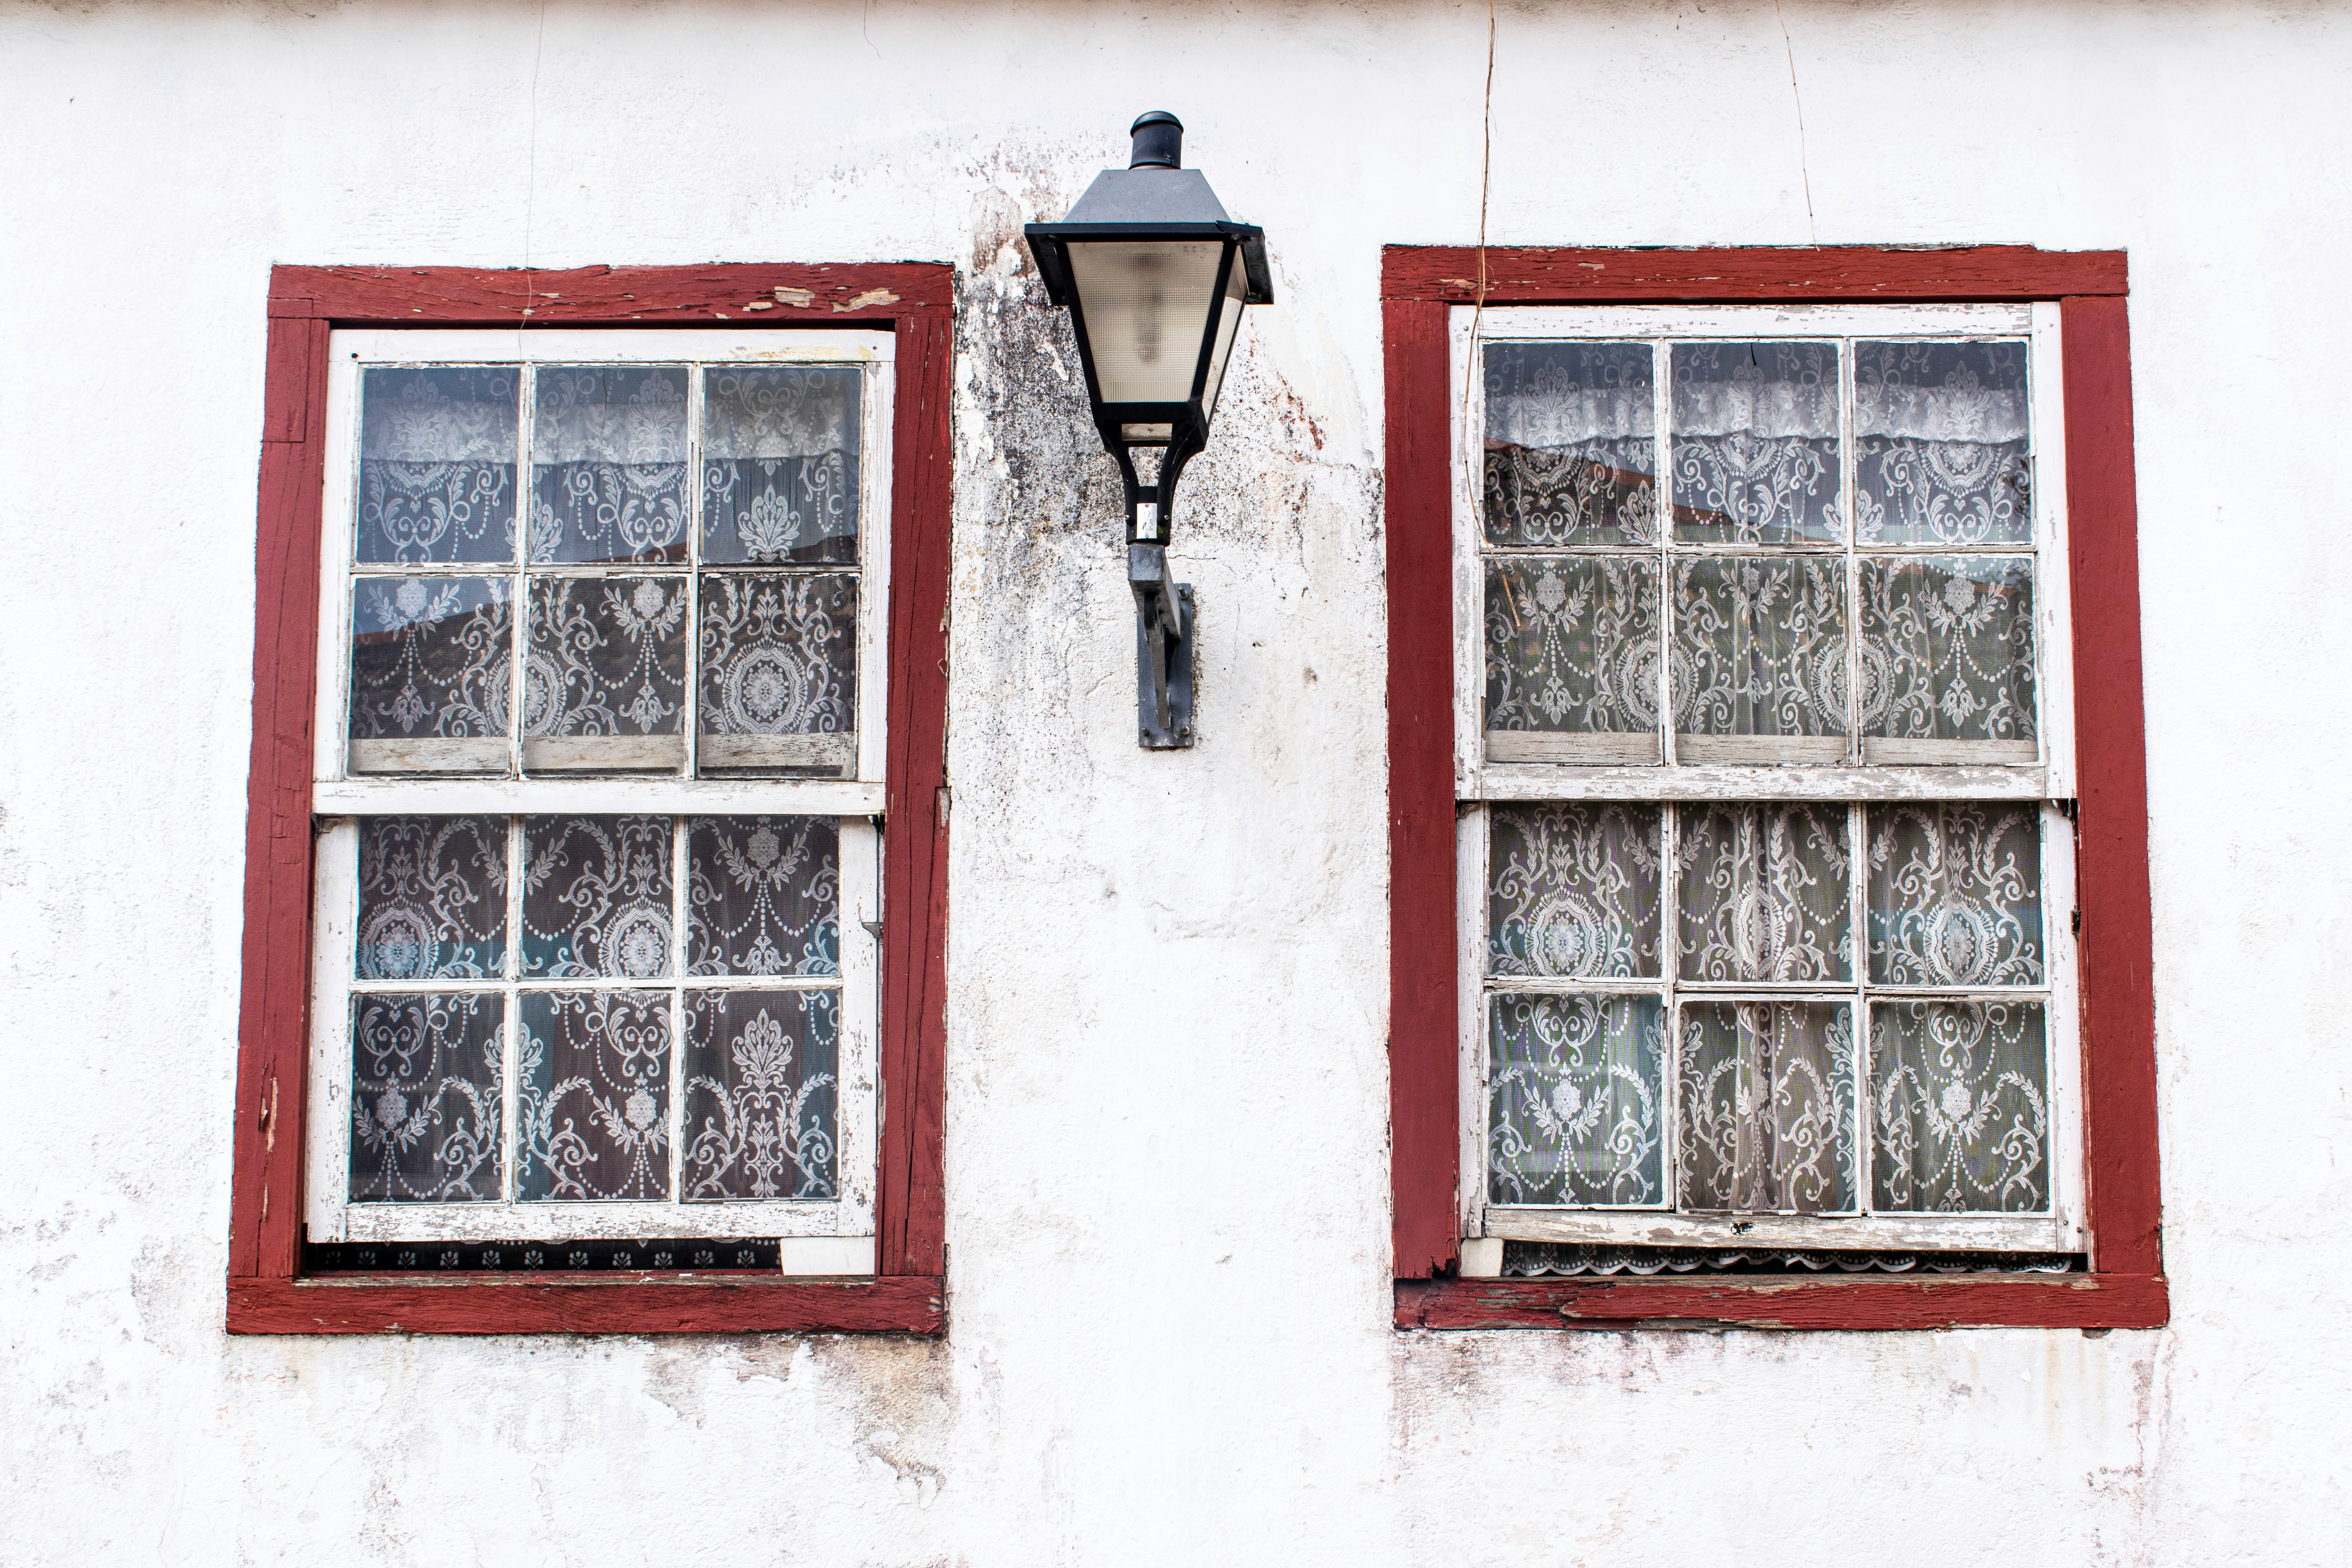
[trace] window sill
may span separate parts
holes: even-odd
[[[2163,1327],[2168,1320],[2168,1287],[2162,1275],[2077,1274],[2038,1277],[1949,1275],[1919,1279],[1677,1278],[1396,1280],[1394,1324],[1398,1330],[1570,1329],[1624,1330],[1633,1328],[1871,1331],[2001,1327],[2101,1329]]]
[[[835,1280],[550,1278],[452,1278],[389,1274],[373,1278],[310,1280],[247,1278],[228,1281],[226,1328],[233,1334],[415,1333],[418,1334],[857,1332],[945,1335],[944,1279],[933,1275]]]

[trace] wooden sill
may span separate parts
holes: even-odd
[[[789,1332],[851,1332],[944,1335],[947,1324],[943,1279],[934,1276],[898,1276],[859,1279],[703,1278],[483,1277],[451,1278],[405,1274],[309,1279],[233,1278],[228,1281],[226,1328],[233,1334],[415,1333],[495,1334],[525,1333],[631,1334]]]
[[[1865,1331],[2009,1327],[2100,1329],[2163,1327],[2168,1320],[2168,1284],[2163,1276],[2087,1274],[2028,1276],[2005,1274],[1821,1279],[1777,1276],[1396,1280],[1394,1325],[1401,1330],[1671,1328]]]

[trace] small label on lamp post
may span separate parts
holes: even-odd
[[[1159,509],[1156,502],[1141,501],[1137,504],[1135,517],[1135,536],[1137,541],[1145,542],[1157,542],[1159,537]]]

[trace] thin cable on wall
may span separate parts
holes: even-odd
[[[1470,342],[1470,360],[1466,369],[1463,396],[1463,429],[1467,430],[1467,415],[1471,399],[1472,374],[1475,371],[1478,328],[1487,290],[1486,236],[1490,189],[1493,84],[1496,56],[1496,13],[1494,0],[1487,0],[1488,32],[1482,117],[1482,155],[1475,289]]]
[[[525,219],[522,250],[524,298],[518,323],[518,353],[521,346],[521,333],[526,330],[536,301],[531,259],[532,224],[535,214],[537,121],[541,64],[543,59],[546,0],[541,0],[538,16],[532,75],[528,105],[528,129]]]
[[[1793,47],[1779,0],[1775,0],[1775,14],[1783,36],[1785,52],[1790,74],[1800,142],[1801,177],[1808,217],[1809,242],[1818,245],[1818,236],[1810,190],[1809,163],[1801,95],[1793,56]]]

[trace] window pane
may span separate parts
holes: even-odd
[[[522,952],[524,975],[545,978],[658,978],[671,973],[672,911],[671,819],[653,816],[526,817]]]
[[[688,973],[694,975],[834,975],[839,973],[839,828],[832,818],[783,816],[696,817],[689,824],[688,946]]]
[[[688,1201],[773,1197],[829,1200],[837,1196],[837,1003],[834,992],[728,990],[689,995],[685,1197]]]
[[[662,992],[524,993],[519,1061],[517,1195],[520,1200],[661,1200],[669,1197],[667,1105],[672,997]]]
[[[1496,1203],[1633,1206],[1664,1204],[1664,1011],[1658,996],[1538,996],[1505,994],[1492,1000],[1489,1097],[1489,1200]]]
[[[860,372],[851,367],[769,367],[706,371],[703,558],[711,563],[848,563],[857,555]]]
[[[1678,814],[1677,877],[1681,978],[1687,983],[1801,983],[1851,979],[1851,863],[1846,807],[1834,805],[1770,804],[1684,806]]]
[[[1687,762],[1799,761],[1833,763],[1844,758],[1848,680],[1844,563],[1832,558],[1712,557],[1677,562],[1674,569],[1674,691],[1680,760]]]
[[[523,759],[526,768],[676,769],[682,766],[688,583],[684,577],[557,577],[533,579],[530,590],[530,641],[527,658]]]
[[[1842,1003],[1739,1002],[1685,1004],[1682,1010],[1680,1162],[1684,1208],[1699,1211],[1832,1213],[1854,1210],[1857,1138],[1851,1009]]]
[[[505,579],[469,577],[361,578],[354,585],[349,763],[352,772],[412,770],[503,771],[509,763],[509,692],[512,676],[509,583]]]
[[[1612,557],[1493,559],[1487,563],[1486,599],[1486,723],[1487,755],[1494,761],[1590,760],[1657,762],[1658,661],[1657,567],[1652,559]]]
[[[858,580],[850,574],[711,574],[703,577],[700,607],[699,762],[704,770],[789,767],[845,771],[855,766],[856,632]]]
[[[1495,974],[1577,977],[1654,977],[1659,975],[1660,815],[1655,807],[1601,805],[1496,805],[1490,812],[1488,972]]]
[[[2049,1208],[2049,1139],[2044,1011],[2040,1003],[2002,1001],[1904,1001],[1873,1005],[1874,1205],[1882,1211],[2040,1213]]]
[[[1865,760],[1928,762],[1968,755],[2032,761],[2035,752],[2032,562],[2022,558],[1947,556],[1861,561],[1862,730],[1865,739]]]
[[[1685,542],[1760,544],[1839,540],[1838,347],[1821,342],[1714,342],[1675,344],[1672,351],[1673,468],[1675,537]]]
[[[1874,806],[1869,811],[1869,865],[1866,893],[1870,935],[1870,978],[1874,984],[1949,987],[2040,984],[2043,976],[2038,807],[2000,802]]]
[[[513,366],[367,370],[362,373],[361,496],[355,557],[362,563],[509,562],[513,558],[518,374]]]
[[[535,563],[684,560],[688,479],[687,370],[682,365],[545,366],[535,372],[530,556]]]
[[[1964,544],[2021,543],[2031,539],[2026,346],[2022,342],[1863,342],[1855,344],[1855,430],[1857,455],[1856,535],[1862,542]]]
[[[1493,343],[1486,347],[1485,514],[1486,537],[1496,546],[1547,546],[1640,543],[1657,538],[1653,351],[1646,343]]]
[[[496,1200],[500,1197],[504,999],[496,994],[358,995],[352,1002],[352,1101],[348,1195],[352,1202],[448,1202]]]
[[[505,818],[405,816],[364,819],[359,826],[359,884],[356,974],[362,980],[395,981],[499,978],[506,971],[509,834]]]

